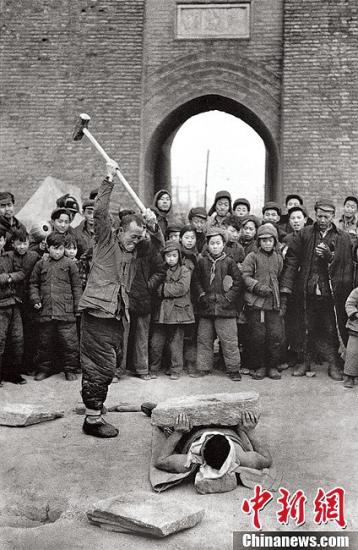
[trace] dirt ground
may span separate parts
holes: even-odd
[[[22,550],[112,550],[122,548],[130,550],[183,549],[232,550],[232,530],[252,530],[251,518],[240,511],[243,498],[252,497],[252,490],[240,487],[231,493],[199,496],[191,485],[185,484],[161,494],[157,498],[200,504],[205,510],[204,520],[194,528],[161,540],[150,539],[135,535],[108,532],[88,523],[85,512],[97,500],[121,493],[151,493],[148,474],[151,445],[150,420],[141,413],[108,413],[107,419],[120,428],[120,437],[110,440],[100,440],[84,435],[80,429],[84,418],[72,411],[80,402],[80,382],[67,382],[60,374],[39,383],[30,379],[26,387],[6,383],[1,391],[1,402],[34,403],[55,406],[65,411],[64,418],[24,428],[0,427],[1,460],[0,465],[0,548]],[[283,486],[291,491],[304,490],[307,498],[305,531],[320,529],[313,522],[313,500],[319,486],[327,491],[341,485],[346,491],[346,517],[349,530],[358,530],[358,443],[356,418],[358,386],[353,390],[345,390],[342,385],[329,379],[324,366],[316,367],[317,376],[313,378],[292,378],[290,370],[284,371],[282,381],[269,380],[255,381],[244,375],[242,382],[232,382],[220,372],[200,380],[185,377],[173,382],[163,374],[156,380],[144,381],[128,376],[111,386],[106,405],[122,403],[139,403],[146,400],[160,401],[170,396],[189,394],[254,390],[260,392],[263,413],[257,428],[258,434],[269,443],[277,469],[283,472]],[[278,508],[275,498],[261,515],[263,530],[279,530],[275,515]],[[340,529],[331,521],[325,528],[332,530]],[[295,528],[291,522],[286,528]]]

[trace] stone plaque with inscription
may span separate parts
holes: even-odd
[[[177,39],[194,39],[237,38],[246,39],[250,37],[250,4],[241,2],[234,2],[223,4],[200,4],[196,3],[188,4],[177,4],[176,35]]]

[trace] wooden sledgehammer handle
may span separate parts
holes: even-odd
[[[138,196],[132,188],[119,169],[117,167],[116,173],[118,178],[139,208],[143,213],[146,209],[146,208]],[[83,133],[95,147],[107,162],[112,160],[87,128],[83,128]]]

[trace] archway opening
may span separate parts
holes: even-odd
[[[265,199],[265,181],[266,147],[261,137],[252,127],[233,115],[220,111],[215,110],[193,116],[184,123],[177,131],[171,145],[171,190],[178,214],[182,214],[188,211],[193,205],[204,206],[208,209],[213,202],[215,194],[218,190],[224,189],[230,192],[233,200],[240,197],[245,197],[252,204],[252,213],[259,214]]]
[[[149,141],[145,156],[144,171],[144,194],[147,201],[151,200],[154,193],[162,187],[172,192],[172,163],[171,152],[174,139],[181,128],[188,120],[200,114],[215,111],[230,115],[249,126],[262,139],[265,149],[265,167],[264,200],[280,200],[280,185],[278,179],[279,170],[278,149],[270,131],[258,116],[251,110],[242,104],[232,99],[218,95],[207,95],[195,98],[181,105],[170,113],[158,124]],[[238,197],[242,196],[239,185],[237,191],[234,195]]]

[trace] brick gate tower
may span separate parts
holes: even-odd
[[[266,197],[282,201],[286,192],[299,191],[310,208],[317,194],[331,195],[339,203],[345,194],[358,193],[358,5],[356,0],[214,0],[56,0],[36,0],[3,0],[1,4],[0,97],[1,105],[0,188],[13,188],[20,205],[30,197],[41,181],[48,175],[79,185],[85,194],[98,183],[103,173],[103,162],[87,143],[73,143],[71,136],[75,119],[79,112],[89,112],[93,132],[111,156],[118,159],[127,178],[145,201],[149,202],[156,188],[170,185],[169,150],[177,130],[191,116],[214,108],[237,116],[253,127],[266,145]]]

